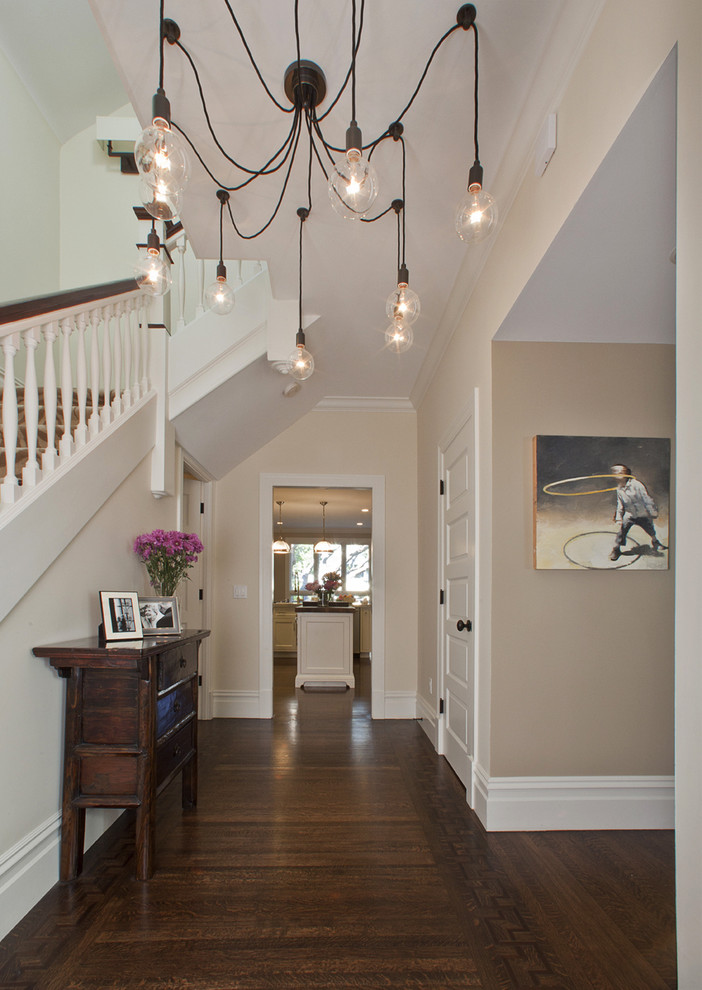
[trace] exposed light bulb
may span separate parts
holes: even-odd
[[[151,186],[142,178],[139,185],[140,198],[147,212],[155,219],[163,221],[173,220],[180,215],[181,197],[180,192],[169,192],[163,183],[159,183],[156,187]]]
[[[420,300],[416,292],[409,288],[407,268],[403,265],[400,269],[397,289],[387,297],[386,306],[386,314],[391,320],[402,323],[407,326],[413,324],[418,318],[421,308]]]
[[[232,289],[228,284],[226,280],[226,268],[223,264],[219,264],[217,270],[217,278],[207,288],[205,294],[205,301],[208,308],[219,315],[226,315],[233,309],[235,302],[235,297]]]
[[[140,289],[146,293],[155,296],[162,296],[171,288],[171,278],[170,265],[161,258],[158,249],[150,248],[140,250],[140,258],[133,270],[135,279]]]
[[[335,164],[331,170],[328,187],[330,201],[335,211],[341,216],[347,219],[362,219],[372,206],[377,196],[379,186],[377,173],[373,165],[362,157],[361,151],[356,148],[350,148],[342,161]]]
[[[456,214],[455,229],[461,239],[468,243],[477,243],[489,236],[496,227],[498,216],[497,204],[493,197],[482,188],[482,168],[476,161],[470,171],[469,178],[468,191],[461,201]]]
[[[394,321],[386,328],[385,335],[386,347],[396,353],[402,353],[408,350],[412,346],[413,340],[413,332],[411,327],[406,325],[400,321]]]
[[[147,184],[160,191],[162,195],[170,195],[179,194],[186,186],[189,176],[189,162],[181,141],[164,118],[155,117],[152,125],[144,130],[135,145],[135,159],[137,168]]]
[[[311,353],[302,345],[297,345],[294,352],[290,355],[289,362],[290,366],[288,374],[297,381],[304,381],[311,377],[314,371],[314,359]]]

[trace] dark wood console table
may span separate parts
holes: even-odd
[[[176,637],[148,637],[138,641],[120,641],[100,644],[95,638],[33,648],[34,656],[46,658],[67,681],[61,840],[60,880],[74,880],[82,869],[86,808],[136,808],[136,878],[147,881],[153,871],[156,796],[182,771],[182,807],[193,807],[197,800],[197,735],[198,653],[200,642],[209,635],[209,630],[193,630]]]

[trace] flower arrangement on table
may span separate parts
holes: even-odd
[[[204,547],[196,534],[189,534],[178,531],[166,531],[157,529],[150,533],[141,535],[136,538],[133,548],[138,557],[145,563],[150,582],[159,595],[171,597],[174,593],[177,586],[183,578],[188,579],[187,572],[197,560]]]
[[[306,590],[318,594],[321,598],[323,602],[329,601],[334,593],[342,584],[341,577],[338,572],[328,572],[323,575],[322,581],[316,581],[310,582],[305,585]]]

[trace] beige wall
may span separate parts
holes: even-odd
[[[673,659],[674,571],[596,571],[535,570],[532,565],[532,437],[538,435],[674,437],[675,355],[673,346],[518,343],[493,343],[493,606],[491,746],[491,774],[500,776],[669,774],[673,772]]]
[[[37,659],[30,653],[34,646],[94,635],[100,620],[99,590],[134,590],[143,595],[149,590],[145,567],[131,551],[134,536],[154,528],[172,528],[175,523],[175,499],[154,500],[150,488],[150,457],[145,458],[0,625],[0,675],[4,687],[0,695],[0,737],[4,751],[13,757],[4,760],[0,769],[0,793],[14,797],[4,802],[0,822],[0,858],[15,844],[25,840],[59,812],[63,742],[64,683],[46,660]],[[0,890],[0,936],[8,930],[57,879],[57,855],[47,865],[46,885],[27,903],[18,903],[26,891],[25,884],[16,884],[6,896]],[[95,809],[87,814],[87,837],[90,844],[116,815]]]
[[[413,412],[371,413],[310,413],[215,484],[215,593],[212,647],[213,691],[257,691],[259,670],[259,475],[278,473],[329,475],[383,475],[386,483],[386,649],[385,686],[388,691],[414,691],[416,686],[417,651],[417,608],[416,416]],[[244,600],[232,599],[233,584],[247,585],[248,597]]]
[[[3,136],[0,146],[0,215],[2,219],[2,236],[0,240],[0,304],[56,291],[59,286],[59,160],[60,144],[4,54],[0,50],[0,131]]]

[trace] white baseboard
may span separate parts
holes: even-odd
[[[417,716],[417,696],[415,692],[398,692],[385,692],[384,711],[386,719],[415,719]]]
[[[259,691],[225,691],[212,691],[211,696],[211,710],[214,718],[261,718]]]
[[[674,827],[674,778],[670,776],[593,776],[571,777],[489,777],[480,766],[473,765],[473,787],[474,809],[487,831],[505,831],[643,829],[666,829]]]
[[[438,752],[439,748],[438,721],[436,713],[425,699],[420,696],[417,699],[417,717],[420,721],[420,726],[425,732],[434,747]]]
[[[57,813],[18,842],[0,857],[0,939],[4,937],[57,881],[59,868],[59,843],[61,815]]]

